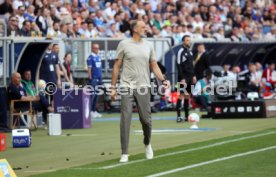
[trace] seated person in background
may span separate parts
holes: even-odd
[[[200,105],[202,105],[204,109],[208,112],[208,115],[210,115],[209,113],[211,112],[210,107],[210,100],[208,90],[206,90],[208,85],[209,85],[210,81],[212,78],[212,71],[210,69],[206,69],[208,70],[205,70],[205,73],[203,78],[197,81],[194,89],[192,93],[194,97],[195,102]]]
[[[251,64],[249,68],[249,72],[250,71],[248,78],[249,77],[248,89],[249,93],[251,91],[260,93],[261,91],[262,86],[261,77],[259,77],[259,74],[258,76],[256,66],[255,64]]]
[[[33,96],[33,97],[37,95],[37,92],[35,87],[32,81],[31,80],[31,71],[28,69],[29,70],[25,70],[23,73],[23,77],[21,81],[25,90],[26,90],[27,94],[27,95],[32,96]]]
[[[256,67],[256,71],[259,78],[261,78],[263,73],[263,67],[261,63],[259,62],[255,62]]]
[[[45,121],[46,123],[47,117],[47,113],[52,112],[53,112],[53,109],[48,102],[48,101],[45,96],[41,95],[32,96],[28,96],[25,89],[22,87],[21,82],[21,75],[18,73],[16,72],[12,74],[11,78],[11,82],[9,86],[8,87],[8,95],[10,100],[32,101],[34,101],[32,105],[35,110],[42,110],[43,114],[43,121]],[[29,105],[30,104],[26,102],[23,102],[15,104],[15,108],[19,108],[18,107],[25,109],[28,109]]]
[[[276,89],[276,78],[273,78],[273,75],[276,75],[272,73],[275,73],[275,63],[273,62],[271,63],[270,63],[268,67],[264,70],[262,75],[262,79],[266,84],[268,86],[273,90]]]

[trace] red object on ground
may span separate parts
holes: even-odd
[[[0,151],[5,151],[6,149],[6,134],[2,133],[0,133]]]

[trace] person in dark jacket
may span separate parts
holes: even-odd
[[[182,122],[183,120],[187,121],[188,120],[189,110],[189,98],[191,93],[191,89],[192,85],[196,82],[196,78],[194,73],[194,57],[192,51],[190,50],[191,44],[191,37],[187,35],[183,36],[182,41],[183,45],[182,46],[177,53],[177,59],[178,79],[178,83],[179,87],[178,88],[180,93],[179,98],[178,98],[176,107],[177,111],[177,122]],[[184,98],[184,106],[183,104],[185,114],[183,118],[181,116],[181,109],[180,111],[182,101]]]
[[[199,44],[197,47],[197,52],[194,58],[194,69],[197,81],[198,80],[199,80],[203,78],[204,77],[204,73],[209,67],[208,59],[209,55],[208,54],[205,50],[205,45],[203,44]]]

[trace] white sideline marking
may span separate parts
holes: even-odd
[[[255,135],[244,137],[239,138],[215,143],[213,144],[207,145],[200,147],[189,149],[184,150],[180,151],[173,152],[160,155],[154,157],[154,159],[164,157],[171,156],[173,155],[185,153],[195,151],[209,148],[226,144],[239,141],[250,139],[267,135],[274,134],[276,133],[276,132],[272,131],[273,132],[269,132]],[[146,159],[139,159],[141,160],[136,160],[125,163],[120,163],[113,165],[106,166],[98,168],[99,169],[109,169],[121,166],[128,165],[140,162],[146,161]],[[88,169],[90,168],[82,168],[84,169]],[[96,168],[92,168],[90,169],[95,169]]]
[[[259,149],[251,151],[250,151],[243,153],[236,154],[229,156],[224,157],[215,159],[213,160],[208,161],[195,164],[179,168],[163,172],[155,174],[146,177],[156,177],[163,176],[168,174],[175,173],[181,171],[183,171],[189,169],[206,165],[214,163],[231,159],[235,158],[249,155],[253,154],[270,150],[275,149],[276,149],[276,146],[270,146],[270,147]]]
[[[69,135],[65,134],[63,134],[59,136],[63,136],[74,137],[87,137],[96,136],[96,134],[67,134]]]
[[[54,170],[36,170],[30,171],[32,170],[28,171],[24,171],[24,172],[29,173],[43,173],[50,172],[54,172],[57,170],[52,169]]]

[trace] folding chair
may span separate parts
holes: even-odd
[[[29,101],[15,100],[10,100],[10,111],[11,129],[13,129],[17,126],[20,127],[20,118],[25,115],[30,116],[30,120],[29,129],[36,129],[37,127],[35,121],[35,111],[33,109],[32,104],[33,106],[33,101]],[[27,108],[15,108],[15,103],[22,103],[25,102],[29,103],[29,106],[27,110],[25,109]]]

